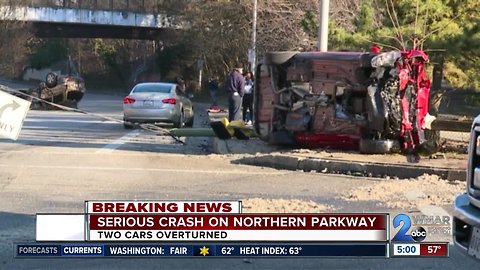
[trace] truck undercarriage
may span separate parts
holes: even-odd
[[[335,148],[357,150],[366,153],[381,153],[402,150],[410,154],[416,153],[420,145],[425,141],[424,137],[425,117],[429,122],[428,109],[430,82],[426,76],[425,65],[428,61],[428,56],[422,51],[413,50],[409,51],[392,51],[379,54],[359,52],[275,52],[267,54],[264,61],[258,66],[255,96],[255,128],[258,135],[264,140],[274,144],[285,144],[313,148]]]

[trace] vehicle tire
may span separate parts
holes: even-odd
[[[274,131],[276,132],[271,132],[268,136],[268,143],[272,145],[289,146],[293,146],[297,145],[296,141],[290,133],[286,131]]]
[[[434,130],[424,130],[425,138],[425,142],[418,147],[420,147],[419,152],[423,155],[432,155],[440,150],[441,146],[441,142],[440,131]]]
[[[384,154],[389,153],[396,152],[400,151],[400,145],[399,141],[395,140],[381,140],[365,139],[361,139],[359,145],[359,149],[360,153],[369,154]]]
[[[46,77],[45,83],[48,88],[52,88],[56,86],[57,86],[58,81],[58,77],[56,73],[51,72],[47,74]]]
[[[126,121],[128,120],[123,119],[124,122],[123,123],[124,128],[127,129],[133,129],[134,127],[134,125],[130,122]]]
[[[190,120],[186,122],[185,125],[187,127],[193,127],[194,121],[194,116],[192,115],[193,116],[189,119]]]
[[[72,100],[68,102],[66,103],[68,103],[68,107],[75,109],[78,109],[78,101],[76,100]]]
[[[299,52],[293,51],[285,51],[283,52],[270,52],[266,53],[265,58],[265,64],[268,65],[280,65],[285,63],[298,53]]]
[[[39,94],[38,89],[30,89],[29,92],[29,94],[35,98],[31,98],[31,104],[30,109],[34,110],[38,110],[41,109],[41,100],[40,102],[37,98],[39,98]]]
[[[179,119],[175,122],[174,123],[174,128],[182,128],[184,125],[185,118],[183,108],[180,114]]]

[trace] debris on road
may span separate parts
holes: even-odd
[[[353,202],[364,201],[378,201],[378,206],[385,206],[389,208],[415,208],[420,206],[435,205],[442,205],[451,204],[455,196],[464,192],[464,182],[456,181],[446,181],[435,175],[425,174],[417,178],[405,180],[392,180],[376,182],[370,186],[357,188],[345,195],[342,199]],[[415,194],[411,193],[415,191]]]
[[[244,212],[249,213],[314,213],[325,212],[333,210],[333,206],[329,205],[319,204],[313,201],[307,201],[295,199],[272,199],[253,198],[249,199],[242,199],[243,208]]]

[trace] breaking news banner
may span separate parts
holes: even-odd
[[[85,201],[85,214],[100,214],[104,213],[119,214],[142,214],[177,213],[235,213],[237,214],[242,212],[242,206],[241,201]]]
[[[410,216],[403,214],[396,215],[393,219],[394,235],[390,242],[390,215],[385,213],[285,214],[243,214],[241,201],[86,201],[84,214],[37,214],[37,225],[36,243],[15,245],[15,256],[19,258],[32,257],[60,257],[64,258],[91,257],[245,257],[289,257],[293,256],[338,257],[409,257],[413,256],[436,257],[447,257],[449,252],[447,243],[426,242],[431,233],[450,232],[450,221],[448,216]]]
[[[105,258],[120,257],[361,257],[379,257],[386,258],[389,254],[389,250],[388,243],[367,243],[317,244],[307,244],[303,243],[297,244],[288,243],[282,244],[257,243],[253,244],[188,244],[182,245],[176,244],[172,245],[154,244],[134,244],[130,245],[124,244],[20,244],[16,246],[15,258],[49,258],[53,257],[68,258],[91,257],[107,257]]]
[[[133,214],[126,215],[110,214],[88,214],[87,241],[175,241],[180,242],[203,241],[273,241],[277,242],[286,241],[324,241],[339,242],[344,241],[355,242],[385,242],[389,240],[387,227],[388,215],[384,214],[149,214],[145,215]]]
[[[178,213],[201,214],[210,213],[237,214],[242,212],[242,206],[241,201],[100,201],[85,201],[85,214],[44,214],[40,213],[36,215],[36,241],[85,241],[88,230],[88,214],[100,214],[104,213],[117,214],[148,214],[171,213]]]

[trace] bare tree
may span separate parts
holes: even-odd
[[[318,11],[318,1],[312,0],[290,1],[292,0],[273,0],[275,1],[263,2],[259,5],[259,25],[258,30],[259,42],[258,47],[261,54],[267,51],[276,50],[305,50],[312,49],[314,43],[304,31],[301,26],[301,22],[307,11],[312,10]]]
[[[31,28],[29,23],[21,22],[10,20],[12,18],[11,9],[3,4],[0,13],[0,53],[2,56],[0,59],[0,75],[8,77],[14,77],[19,75],[24,67],[28,60],[28,49],[27,45],[29,41],[33,36],[31,32]],[[24,1],[15,2],[16,5],[22,5]]]

